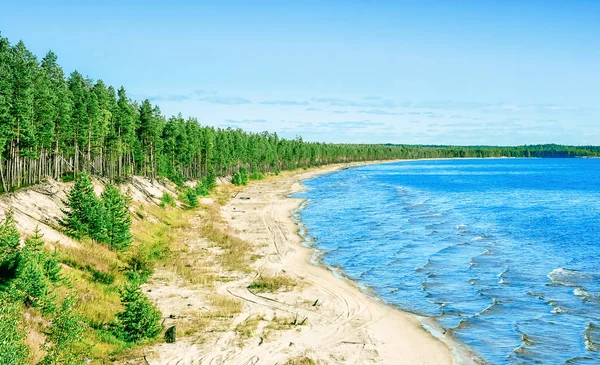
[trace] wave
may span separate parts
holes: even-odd
[[[586,283],[596,280],[600,279],[598,275],[596,275],[577,270],[568,269],[562,268],[558,268],[551,271],[547,276],[554,284],[565,286],[574,287],[582,287]]]
[[[553,314],[558,314],[567,313],[568,311],[567,309],[562,307],[557,306],[550,312]]]

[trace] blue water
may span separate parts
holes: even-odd
[[[345,275],[374,290],[381,298],[405,310],[434,317],[441,326],[476,352],[488,364],[600,364],[600,159],[482,159],[477,160],[414,161],[357,167],[318,177],[305,182],[309,189],[298,195],[309,199],[299,214],[315,247],[324,253],[322,260],[328,265],[341,268]]]

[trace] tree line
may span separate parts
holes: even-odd
[[[185,119],[180,114],[166,119],[157,106],[145,100],[140,103],[129,98],[123,85],[117,89],[99,80],[95,81],[75,71],[66,76],[51,50],[40,61],[20,40],[15,46],[0,35],[0,189],[7,191],[38,182],[48,176],[56,179],[73,178],[76,173],[83,172],[115,181],[125,180],[136,174],[152,178],[167,177],[177,182],[204,177],[212,173],[218,175],[233,175],[242,167],[255,174],[341,162],[406,158],[511,156],[516,157],[554,157],[599,156],[600,150],[596,147],[573,147],[552,145],[509,147],[475,147],[357,144],[334,144],[306,142],[301,138],[289,139],[279,138],[276,133],[250,133],[231,128],[223,129],[201,124],[193,117]]]

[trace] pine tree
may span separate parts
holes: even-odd
[[[122,251],[127,248],[131,243],[132,234],[130,233],[131,221],[128,208],[124,197],[115,185],[111,184],[107,186],[102,195],[102,201],[104,205],[104,210],[106,215],[107,242],[111,248]]]
[[[161,314],[153,305],[147,297],[143,295],[138,284],[128,282],[125,286],[121,294],[121,302],[124,308],[123,311],[117,314],[117,320],[118,336],[128,342],[137,342],[144,339],[156,337],[160,332],[162,328],[160,324]]]
[[[27,238],[24,246],[20,254],[15,283],[15,287],[27,306],[33,306],[38,307],[47,304],[46,299],[50,291],[50,281],[47,275],[46,264],[48,258],[46,252],[43,248],[43,239],[37,228],[34,235]]]
[[[188,209],[192,209],[197,207],[199,204],[198,196],[196,190],[189,187],[187,187],[183,192],[180,197],[180,198],[184,203],[184,208]]]
[[[4,167],[4,162],[3,155],[6,149],[6,145],[10,138],[11,126],[13,124],[11,111],[13,100],[11,93],[12,78],[10,45],[7,39],[0,36],[0,182],[3,193],[4,192],[8,191],[8,182],[6,179],[6,171]]]
[[[0,222],[0,282],[8,280],[13,278],[18,264],[20,251],[19,249],[20,243],[20,236],[16,226],[16,222],[14,218],[14,214],[12,210],[7,210],[4,222]]]
[[[107,238],[104,206],[95,194],[90,177],[86,173],[82,173],[76,177],[75,185],[69,193],[67,204],[68,209],[64,212],[67,216],[64,222],[68,232],[72,236],[79,239],[87,236],[99,242],[106,242]]]

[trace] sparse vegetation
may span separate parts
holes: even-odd
[[[313,360],[305,356],[303,356],[294,358],[288,360],[284,365],[316,365],[317,363]]]
[[[176,202],[174,197],[170,194],[166,192],[164,192],[161,198],[161,200],[159,204],[160,207],[164,208],[168,206],[173,207],[177,206],[176,205]]]
[[[282,290],[289,290],[299,284],[296,281],[286,276],[272,276],[270,277],[261,275],[252,282],[248,287],[248,289],[255,293],[276,292]]]

